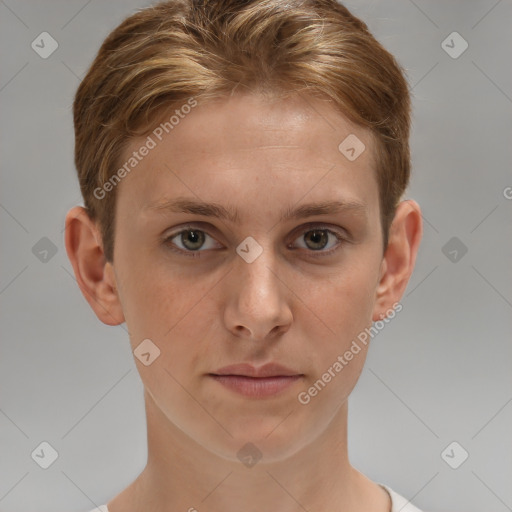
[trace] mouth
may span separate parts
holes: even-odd
[[[247,397],[258,398],[263,398],[273,396],[281,392],[305,376],[296,371],[274,363],[270,363],[258,368],[248,364],[244,364],[234,365],[222,368],[213,373],[209,373],[208,376],[230,390]]]

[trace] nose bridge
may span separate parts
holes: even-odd
[[[276,263],[278,259],[271,242],[271,236],[267,234],[256,235],[258,239],[252,236],[246,237],[237,247],[236,251],[241,260],[237,266],[237,278],[243,286],[240,292],[248,291],[252,299],[258,298],[269,300],[269,295],[277,290],[279,281],[276,275]],[[252,296],[256,293],[256,297]]]
[[[228,301],[228,308],[226,312],[226,320],[230,328],[239,335],[242,331],[246,337],[262,340],[271,332],[280,332],[289,326],[292,319],[292,314],[290,305],[286,303],[285,287],[279,275],[279,256],[273,248],[271,236],[264,233],[248,237],[240,243],[236,250],[240,259],[235,265],[234,272],[234,281],[231,292],[233,300]]]

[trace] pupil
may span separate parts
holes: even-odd
[[[323,241],[324,243],[320,245],[323,246],[319,248],[321,248],[326,245],[325,244],[326,240],[325,241],[326,236],[326,232],[315,230],[317,231],[311,231],[310,234],[311,232],[310,238],[314,239],[313,240],[313,243],[316,244]]]
[[[188,230],[186,233],[189,235],[183,237],[182,241],[187,248],[195,249],[199,248],[202,244],[203,242],[202,238],[204,238],[201,234],[201,232],[192,230]],[[193,247],[189,247],[188,248],[190,240],[191,242]]]

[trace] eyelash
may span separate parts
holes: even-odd
[[[324,231],[335,236],[339,243],[333,248],[327,251],[319,250],[320,251],[308,250],[311,254],[308,256],[315,258],[322,257],[326,257],[331,255],[340,249],[343,244],[349,241],[339,233],[321,225],[312,225],[300,233],[301,236],[312,231]],[[170,250],[186,257],[199,258],[201,257],[201,252],[206,252],[203,250],[194,251],[177,248],[172,245],[172,239],[188,231],[199,231],[213,238],[204,230],[191,225],[190,226],[186,226],[180,230],[164,238],[163,242]]]

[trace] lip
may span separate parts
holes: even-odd
[[[291,376],[302,375],[296,371],[276,363],[268,363],[258,368],[255,367],[250,364],[242,363],[244,364],[237,364],[223,367],[210,374],[217,375],[233,375],[257,378]]]
[[[275,395],[279,393],[290,386],[295,382],[304,376],[293,370],[275,363],[269,363],[261,367],[257,368],[249,364],[240,364],[224,367],[208,374],[212,378],[229,389],[247,397],[259,398],[263,398]]]

